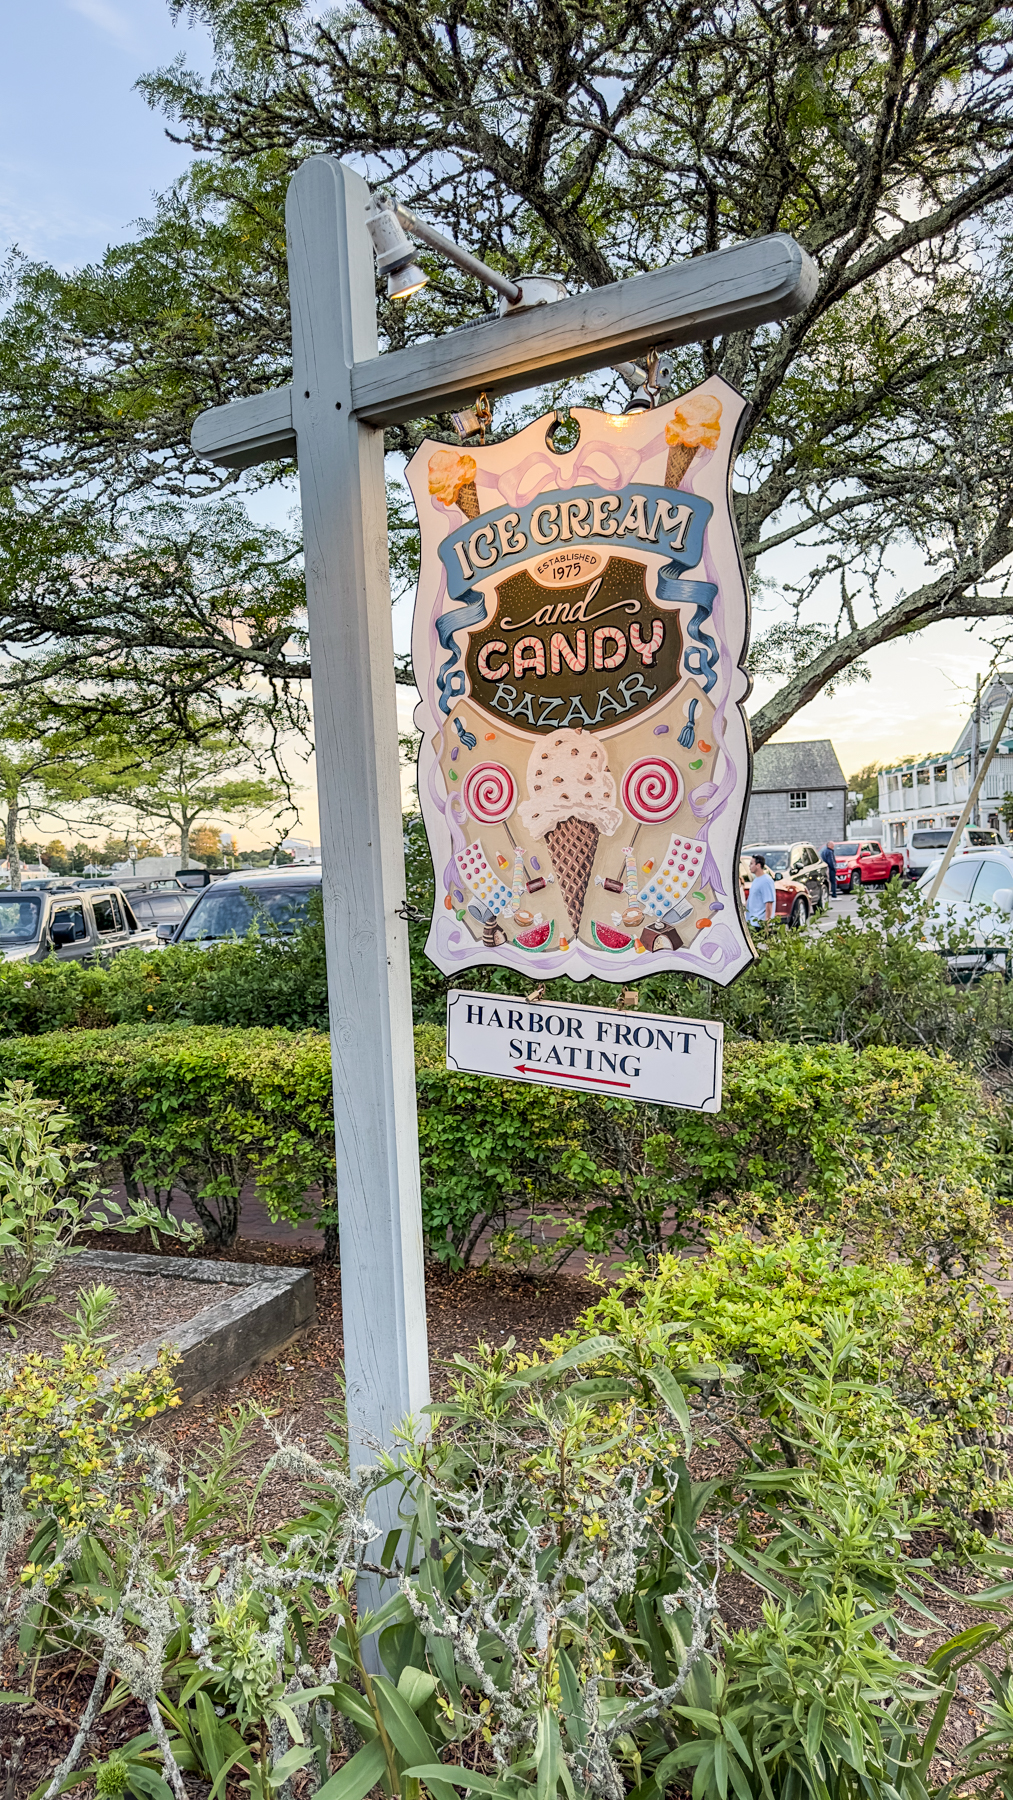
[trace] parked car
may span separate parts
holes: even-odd
[[[775,918],[795,929],[800,929],[806,925],[813,909],[808,892],[803,882],[789,877],[787,873],[779,873],[774,859],[780,860],[780,853],[776,847],[770,852],[764,847],[759,846],[743,851],[740,861],[740,878],[744,893],[747,897],[752,879],[749,859],[751,855],[761,854],[772,859],[766,865],[775,885]]]
[[[223,941],[242,939],[256,921],[268,930],[288,937],[306,919],[310,897],[321,885],[320,866],[307,866],[232,872],[201,891],[180,924],[159,923],[156,934],[161,943],[192,943],[204,948]]]
[[[130,893],[130,904],[140,924],[156,929],[159,925],[168,923],[174,926],[183,921],[193,904],[193,895],[181,889],[164,889]]]
[[[946,849],[953,832],[945,828],[924,828],[912,831],[911,842],[904,852],[906,872],[911,880],[919,879],[933,863],[938,864],[939,856]],[[1002,847],[1002,841],[998,832],[991,828],[965,827],[960,836],[954,855],[966,855],[973,851]]]
[[[867,886],[886,882],[895,875],[904,875],[904,858],[902,852],[885,851],[879,839],[861,839],[834,844],[838,889],[845,893],[852,892],[858,885]]]
[[[56,891],[0,889],[0,953],[5,961],[40,962],[53,953],[61,961],[91,962],[98,956],[112,955],[127,948],[155,949],[157,945],[156,932],[138,919],[125,895],[116,887],[108,886],[99,890],[76,890],[63,887]]]
[[[830,890],[829,870],[812,845],[801,841],[787,845],[759,845],[747,846],[742,853],[747,862],[750,856],[763,855],[768,870],[777,884],[780,879],[804,890],[810,903],[810,911],[822,910],[829,904]]]
[[[933,915],[925,946],[943,954],[953,974],[966,982],[996,965],[1009,972],[1010,952],[1013,948],[1013,847],[1000,844],[985,851],[977,850],[952,858],[933,905]],[[938,855],[916,884],[920,892],[928,893],[942,860]],[[970,942],[958,951],[952,948],[954,938],[961,931],[969,932]]]

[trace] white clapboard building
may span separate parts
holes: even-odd
[[[879,802],[882,825],[889,838],[889,849],[909,848],[913,831],[951,828],[956,825],[974,779],[980,755],[984,754],[999,723],[1013,678],[1013,671],[999,673],[982,688],[979,713],[973,709],[952,751],[907,762],[879,771]],[[1013,792],[1013,714],[1006,735],[986,774],[973,824],[999,829],[1004,839],[1011,837],[999,812],[1005,795]]]

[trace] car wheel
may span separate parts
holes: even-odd
[[[809,918],[809,905],[807,900],[800,896],[795,901],[792,907],[788,923],[790,929],[803,929],[807,923]]]

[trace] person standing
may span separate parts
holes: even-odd
[[[837,886],[837,870],[835,850],[833,844],[829,842],[820,851],[821,858],[828,868],[831,898],[836,898],[838,893]]]
[[[746,901],[746,914],[747,922],[754,924],[773,920],[776,903],[776,891],[774,883],[767,871],[764,857],[758,854],[751,857],[749,866],[752,878]]]

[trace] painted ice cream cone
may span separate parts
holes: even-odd
[[[429,492],[446,506],[457,505],[469,519],[477,518],[480,510],[475,481],[476,465],[474,458],[467,454],[449,449],[435,451],[429,461]]]
[[[699,394],[686,397],[677,408],[666,427],[666,441],[668,447],[665,486],[678,488],[698,448],[716,448],[720,433],[721,401],[713,395]]]
[[[528,797],[518,808],[522,823],[534,838],[544,838],[574,933],[578,930],[600,834],[613,835],[624,817],[616,803],[616,785],[608,766],[605,746],[579,731],[561,728],[535,743],[530,755],[527,772]]]
[[[573,931],[578,932],[600,833],[597,827],[587,821],[570,818],[562,821],[546,833],[545,841],[549,849],[555,873]]]

